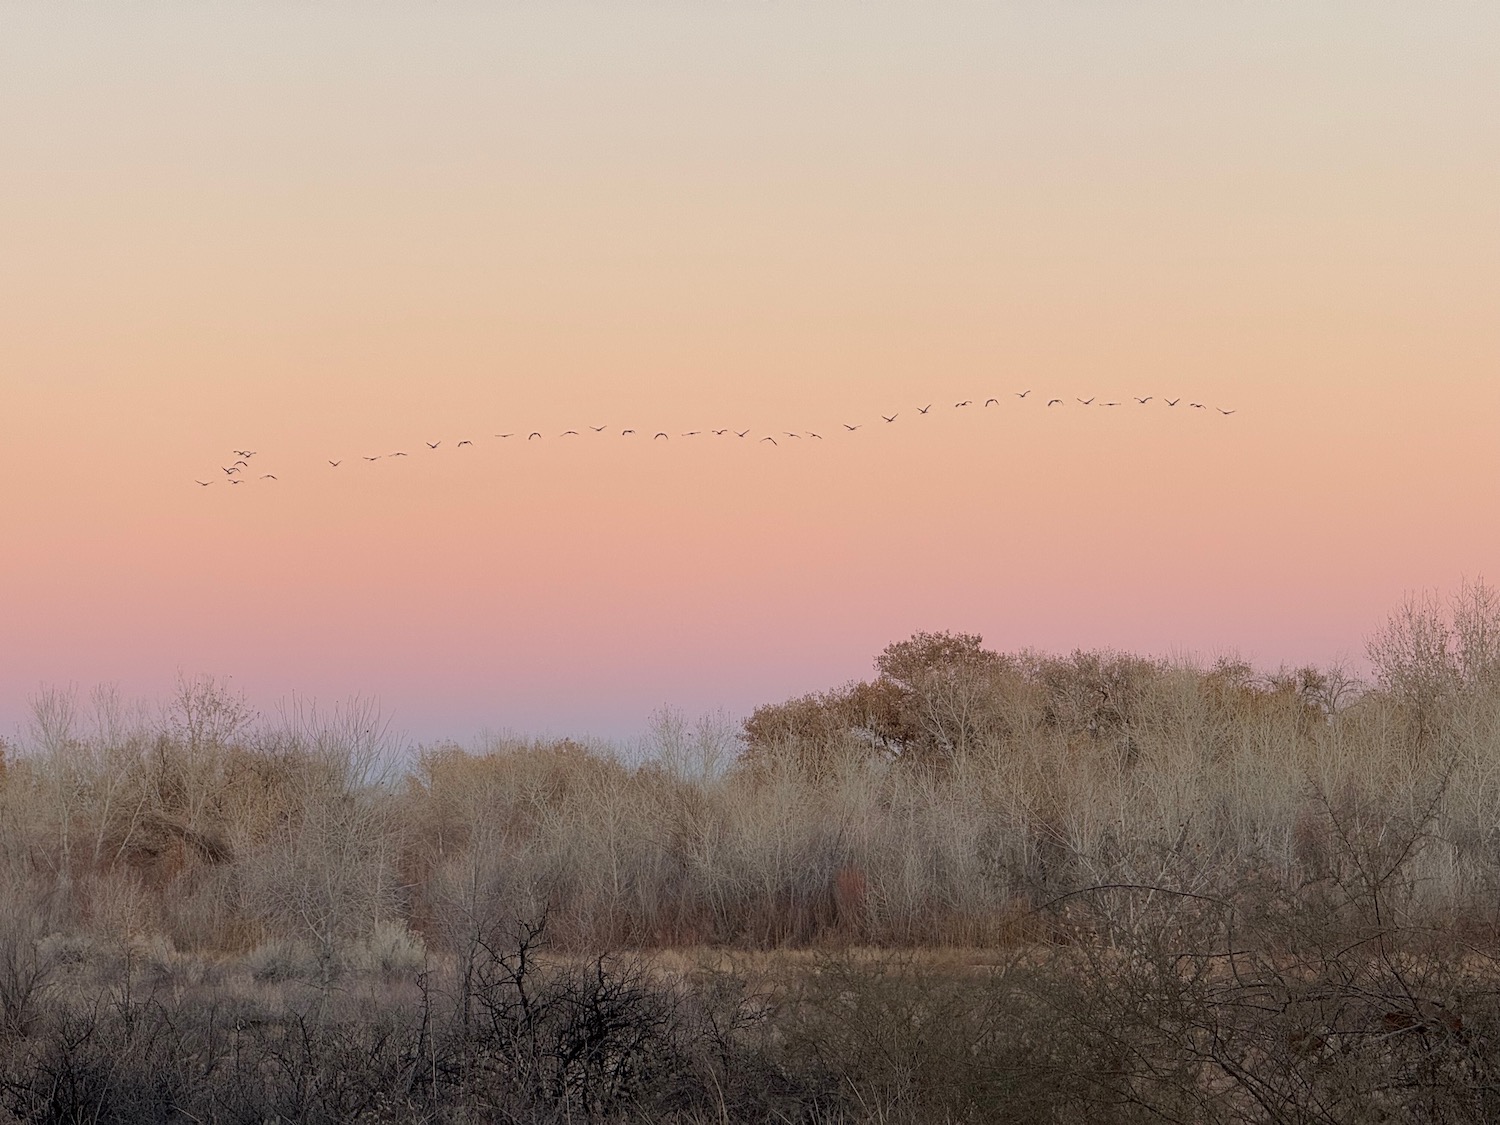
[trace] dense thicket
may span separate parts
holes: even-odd
[[[398,758],[371,707],[295,708],[268,723],[210,679],[186,682],[164,713],[129,708],[111,693],[43,692],[24,746],[0,748],[0,1105],[27,1120],[81,1120],[81,1105],[130,1106],[116,1120],[206,1120],[531,1120],[544,1113],[689,1120],[1020,1119],[1478,1120],[1495,1113],[1491,1067],[1500,882],[1500,604],[1477,582],[1446,603],[1412,600],[1370,641],[1373,685],[1326,668],[1264,674],[1227,660],[1208,667],[1109,653],[999,653],[968,634],[921,634],[885,649],[872,680],[758,709],[738,732],[663,716],[639,761],[568,741],[433,747]],[[751,964],[597,959],[603,951],[682,949],[819,950]],[[341,1093],[318,1076],[334,1065],[366,1075]]]

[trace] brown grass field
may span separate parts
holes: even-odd
[[[264,722],[213,679],[186,680],[166,709],[131,708],[110,691],[40,693],[26,740],[0,753],[0,1121],[1282,1122],[1487,1121],[1500,1117],[1500,600],[1479,581],[1445,601],[1409,600],[1368,643],[1374,683],[1318,667],[1263,674],[1230,660],[1204,666],[1110,653],[996,654],[971,635],[921,634],[885,649],[871,680],[760,708],[740,728],[659,715],[648,753],[635,760],[571,741],[428,747],[413,759],[394,757],[373,708],[299,709]]]

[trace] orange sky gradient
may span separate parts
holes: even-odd
[[[1500,569],[1500,7],[1347,4],[1220,9],[1207,5],[583,5],[5,5],[0,32],[0,738],[24,733],[28,697],[44,684],[116,682],[131,695],[166,696],[178,672],[226,675],[266,711],[293,691],[328,701],[373,694],[411,739],[468,738],[483,728],[630,739],[657,705],[730,713],[866,675],[879,649],[922,628],[979,631],[993,647],[1242,655],[1264,666],[1353,657],[1403,594]],[[675,434],[725,425],[827,434],[781,445]],[[277,482],[197,488],[245,447]],[[1231,417],[1128,400],[1176,395],[1236,409]],[[1090,395],[1127,401],[1113,411],[1074,403]]]

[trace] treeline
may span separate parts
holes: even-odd
[[[870,680],[757,709],[739,730],[662,715],[640,761],[571,741],[433,747],[398,758],[373,707],[297,708],[266,722],[212,679],[187,680],[165,712],[135,710],[111,693],[42,692],[25,743],[0,753],[0,1034],[16,1066],[0,1075],[0,1104],[26,1119],[73,1120],[39,1094],[85,1080],[56,1070],[116,1042],[136,1062],[152,1056],[135,1036],[154,1026],[164,1053],[193,1044],[215,1077],[184,1076],[181,1089],[218,1089],[230,1040],[245,1066],[216,1103],[157,1120],[299,1118],[257,1097],[333,1065],[368,1066],[385,1108],[303,1110],[301,1119],[435,1120],[532,1120],[540,1112],[690,1119],[803,1120],[1045,1119],[1046,1090],[1063,1081],[1078,1115],[1097,1119],[1362,1120],[1380,1116],[1352,1090],[1377,1077],[1394,1118],[1481,1121],[1494,1112],[1490,1068],[1500,893],[1500,600],[1480,581],[1446,601],[1409,600],[1369,642],[1373,684],[1329,667],[1262,673],[1230,660],[1205,666],[1112,653],[1002,653],[965,634],[920,634],[885,649]],[[652,951],[708,948],[749,960],[665,969]],[[918,1030],[971,1060],[968,1071],[924,1053]],[[515,1116],[472,1116],[504,1100],[486,1082],[511,1090]],[[687,1088],[639,1059],[673,1058]],[[946,970],[933,950],[970,949]],[[613,995],[640,1007],[605,1018]],[[586,1012],[615,1030],[578,1031]],[[969,1091],[944,1103],[941,1083]]]
[[[0,758],[0,886],[54,931],[135,935],[184,951],[240,954],[273,946],[298,947],[330,973],[375,932],[406,931],[418,945],[448,951],[475,925],[549,912],[553,940],[576,950],[722,944],[753,948],[849,943],[906,946],[993,944],[1036,937],[1040,903],[1092,884],[1151,881],[1164,863],[1189,860],[1196,889],[1232,885],[1250,873],[1292,888],[1323,874],[1343,829],[1432,813],[1416,857],[1426,908],[1470,919],[1489,917],[1500,853],[1500,616],[1491,590],[1476,582],[1447,605],[1410,603],[1370,643],[1379,680],[1362,686],[1336,668],[1263,673],[1226,660],[1207,667],[1112,653],[1000,654],[969,635],[921,634],[886,648],[871,680],[757,709],[739,731],[663,717],[643,762],[570,741],[431,747],[412,758],[395,757],[372,707],[296,708],[267,723],[209,678],[186,682],[165,713],[134,711],[108,690],[84,700],[57,690],[38,696],[29,741]]]

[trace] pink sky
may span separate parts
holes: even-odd
[[[8,4],[0,18],[0,736],[14,736],[39,684],[115,682],[133,695],[165,696],[178,672],[225,675],[266,710],[292,691],[326,700],[373,694],[412,738],[469,737],[483,727],[628,738],[659,705],[732,713],[867,674],[880,648],[921,628],[980,631],[993,646],[1241,654],[1264,665],[1353,657],[1404,592],[1500,573],[1500,9],[1340,4],[1217,11],[1206,5],[889,6],[213,6],[106,9]],[[726,425],[827,434],[780,445],[676,434]],[[278,481],[200,489],[238,447]],[[1233,417],[1161,405],[1177,395],[1237,409]],[[1109,411],[1074,398],[1125,399]],[[402,448],[407,461],[358,459]]]

